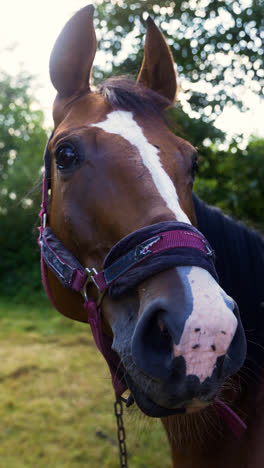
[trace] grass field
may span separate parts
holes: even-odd
[[[1,340],[0,357],[1,361],[0,380],[0,468],[117,468],[119,464],[115,419],[113,411],[114,396],[107,366],[95,347],[88,326],[70,321],[51,309],[47,303],[37,306],[28,306],[0,300],[0,336]],[[133,406],[130,410],[125,410],[125,419],[130,468],[168,468],[170,464],[169,450],[164,431],[159,421],[143,417]]]

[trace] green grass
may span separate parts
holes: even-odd
[[[0,336],[1,340],[0,355],[1,364],[0,377],[0,468],[115,468],[119,466],[118,449],[116,441],[116,428],[113,410],[114,395],[107,366],[94,345],[88,325],[71,321],[61,316],[45,302],[38,306],[14,305],[6,300],[0,303]],[[125,409],[125,419],[130,468],[168,468],[170,464],[169,450],[165,434],[159,421],[146,418],[133,406],[130,411]]]

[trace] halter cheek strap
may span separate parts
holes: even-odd
[[[49,286],[47,271],[47,267],[52,270],[55,275],[66,288],[77,292],[81,292],[87,281],[87,276],[83,268],[79,269],[76,268],[76,262],[80,263],[72,256],[74,260],[73,264],[66,263],[53,249],[55,243],[51,243],[52,247],[48,244],[47,239],[44,233],[48,228],[40,228],[39,244],[41,249],[41,268],[42,282],[47,295],[54,308],[61,313],[63,313],[55,302]],[[103,333],[101,325],[101,309],[95,301],[91,300],[87,298],[84,303],[84,307],[87,313],[87,321],[90,325],[93,336],[97,347],[104,357],[108,365],[112,378],[112,382],[117,396],[121,396],[127,388],[124,378],[125,371],[118,356],[112,349],[112,341],[108,336]],[[52,232],[54,241],[55,240],[62,245]],[[65,271],[66,273],[65,277],[62,276]],[[65,251],[71,255],[65,248]]]
[[[47,267],[52,271],[65,288],[77,292],[81,292],[85,299],[84,307],[87,312],[87,320],[91,327],[95,343],[107,362],[112,376],[112,382],[117,395],[121,396],[128,387],[124,379],[125,371],[119,357],[112,348],[112,340],[103,333],[101,325],[101,313],[100,304],[103,296],[107,291],[110,296],[117,297],[134,287],[145,279],[158,273],[176,266],[198,266],[207,270],[218,281],[217,273],[215,269],[213,252],[207,240],[193,225],[177,222],[164,222],[145,227],[130,234],[119,241],[110,251],[105,259],[102,271],[98,273],[94,268],[90,269],[83,267],[77,259],[66,249],[47,224],[48,212],[48,190],[50,186],[51,168],[51,159],[47,144],[44,157],[45,169],[43,181],[43,194],[40,215],[41,221],[39,243],[41,250],[41,267],[43,284],[50,301],[57,310],[61,313],[53,298],[48,284]],[[216,409],[223,417],[235,435],[240,436],[246,427],[239,417],[228,407],[224,403],[217,399],[214,404]],[[96,285],[98,292],[97,302],[88,298],[87,289],[91,281]]]

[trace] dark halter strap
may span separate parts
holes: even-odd
[[[51,187],[51,158],[48,147],[52,134],[45,149],[44,160],[43,194],[40,215],[41,221],[39,243],[41,250],[41,259],[42,281],[47,294],[51,302],[57,310],[61,312],[55,303],[50,290],[47,278],[47,267],[51,270],[62,284],[68,289],[82,293],[84,300],[84,307],[87,312],[87,321],[90,325],[97,346],[107,362],[112,376],[113,387],[119,397],[128,388],[124,378],[124,370],[119,357],[112,349],[112,340],[103,333],[101,326],[101,313],[100,304],[105,292],[114,297],[124,294],[147,278],[153,275],[176,266],[197,266],[205,269],[218,281],[214,263],[214,254],[207,240],[194,226],[179,222],[163,222],[145,227],[134,232],[123,238],[111,249],[104,262],[102,271],[98,273],[95,269],[82,266],[78,260],[66,249],[47,224],[48,220],[48,191]],[[244,424],[233,411],[220,401],[216,399],[215,406],[228,423],[235,434],[240,435],[245,428]],[[98,297],[96,301],[88,297],[87,289],[91,281],[97,287]]]

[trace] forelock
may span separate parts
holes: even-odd
[[[123,110],[151,116],[151,115],[163,117],[163,110],[169,106],[169,101],[164,97],[140,84],[125,77],[120,77],[118,78],[111,78],[106,80],[99,85],[97,90],[99,94],[103,96],[111,106],[115,109]]]

